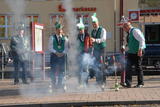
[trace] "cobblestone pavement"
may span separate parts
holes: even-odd
[[[95,80],[93,79],[89,81],[89,86],[86,88],[79,88],[77,84],[76,83],[76,78],[70,78],[66,83],[68,87],[68,90],[64,93],[63,89],[55,90],[51,90],[50,84],[50,80],[35,80],[34,82],[27,85],[20,84],[18,85],[13,85],[12,80],[0,80],[0,106],[9,105],[18,105],[41,104],[41,106],[44,104],[60,104],[58,103],[65,104],[71,104],[70,107],[74,107],[74,105],[79,104],[83,107],[96,107],[96,105],[99,107],[106,107],[102,105],[111,105],[115,107],[152,107],[159,107],[160,101],[160,76],[145,76],[144,78],[145,82],[145,86],[142,88],[126,88],[120,87],[120,91],[115,91],[114,86],[115,82],[114,77],[108,77],[107,80],[107,84],[104,91],[100,90],[102,89],[96,85],[95,84]],[[133,80],[133,85],[136,85],[136,77],[134,77]],[[142,104],[142,106],[137,105]],[[87,106],[83,106],[81,105],[85,105]],[[39,106],[34,106],[37,107]]]

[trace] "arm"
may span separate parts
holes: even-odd
[[[14,39],[14,37],[12,37],[10,43],[10,47],[9,58],[8,62],[10,63],[13,62],[13,57],[16,56],[12,53],[15,52],[16,52],[16,45]]]
[[[102,27],[102,31],[99,39],[95,39],[95,42],[100,43],[107,41],[106,40],[106,30],[103,28]]]
[[[18,36],[14,36],[11,38],[10,47],[12,52],[19,54],[21,54],[25,52],[25,46],[24,48],[25,44],[22,44],[22,42],[20,42],[21,38],[20,40]],[[27,48],[28,48],[28,47],[27,46]]]
[[[16,44],[14,38],[14,37],[11,38],[10,47],[11,51],[16,51]]]
[[[142,56],[142,51],[145,47],[145,39],[142,33],[139,29],[135,29],[134,31],[133,29],[133,34],[136,40],[139,41],[139,47],[138,56]]]
[[[139,29],[134,29],[133,32],[133,34],[136,40],[139,41],[139,49],[144,49],[145,47],[145,39],[142,33]]]
[[[68,51],[68,39],[69,38],[65,37],[65,48],[63,52],[65,55]]]
[[[29,36],[25,36],[24,39],[25,39],[24,44],[25,52],[30,52],[31,50],[31,42]]]
[[[129,33],[127,31],[127,35],[123,35],[122,43],[121,47],[121,51],[124,55],[125,53],[125,52],[128,42]]]
[[[50,36],[48,46],[49,51],[52,53],[56,53],[56,51],[57,50],[53,49],[53,38],[54,37]]]
[[[28,51],[31,51],[32,47],[31,49],[31,40],[32,39],[28,38],[28,48],[29,46]]]

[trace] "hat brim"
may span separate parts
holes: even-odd
[[[82,28],[78,28],[78,30],[84,30],[85,28],[83,26]]]
[[[123,23],[119,23],[117,24],[116,25],[116,26],[121,27],[123,27],[124,24]]]
[[[59,26],[54,27],[57,29],[62,29],[64,27],[61,25]]]

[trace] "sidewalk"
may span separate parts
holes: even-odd
[[[115,91],[114,88],[114,77],[108,77],[107,80],[107,86],[106,86],[104,91],[103,91],[98,87],[93,84],[95,84],[95,80],[90,80],[89,83],[89,87],[85,89],[80,89],[76,87],[79,87],[75,84],[76,78],[72,78],[67,81],[68,89],[65,93],[63,90],[55,90],[51,93],[49,86],[50,83],[49,80],[41,81],[43,80],[36,80],[35,82],[28,85],[22,85],[24,84],[17,85],[13,85],[12,80],[0,80],[0,106],[6,106],[8,107],[12,105],[23,105],[23,107],[29,107],[29,105],[33,107],[57,107],[61,106],[68,107],[66,106],[71,107],[71,105],[76,106],[88,106],[86,105],[91,106],[98,105],[96,106],[113,105],[125,105],[146,104],[160,104],[160,76],[145,76],[144,78],[145,82],[145,86],[142,88],[125,88],[121,87],[119,91]],[[136,79],[134,76],[133,81],[133,85],[136,85]]]

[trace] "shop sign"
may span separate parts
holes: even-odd
[[[140,11],[138,10],[129,10],[129,18],[132,22],[136,22],[139,21]]]
[[[72,8],[74,12],[94,12],[98,9],[95,7],[76,7],[78,8],[75,7],[73,8]],[[61,3],[59,6],[58,4],[58,11],[61,12],[65,12],[66,10]]]

